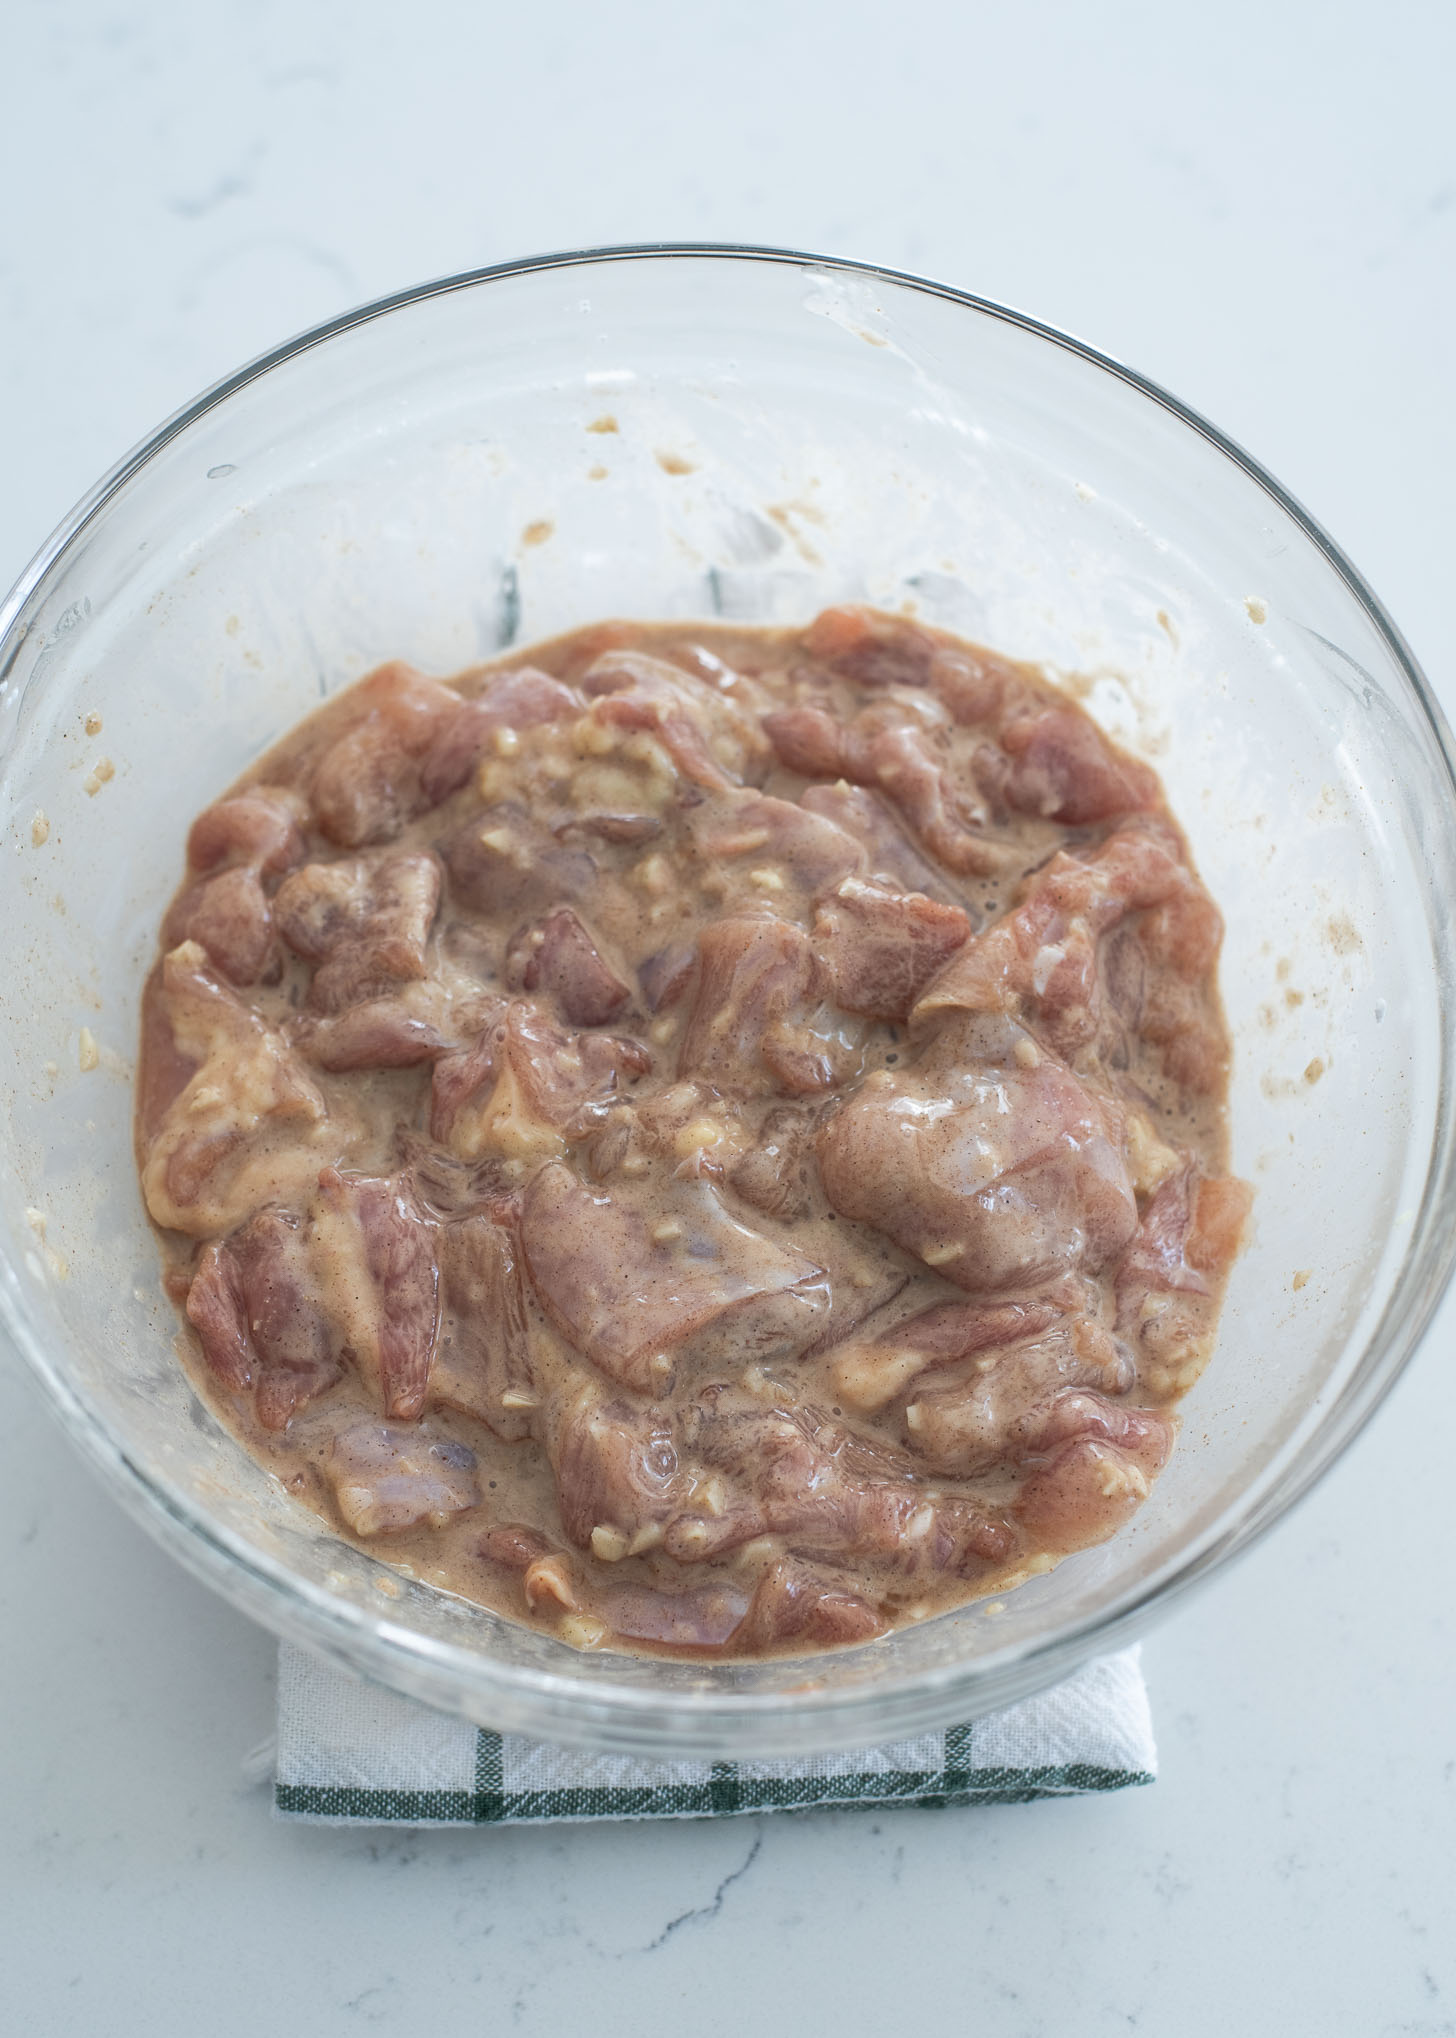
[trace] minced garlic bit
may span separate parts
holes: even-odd
[[[677,882],[671,864],[659,853],[654,853],[633,866],[628,873],[629,880],[636,886],[650,894],[662,896],[674,890]]]
[[[43,810],[37,809],[31,824],[31,840],[34,847],[39,848],[47,842],[50,832],[49,819]]]
[[[1182,1165],[1179,1154],[1158,1137],[1150,1122],[1140,1111],[1129,1111],[1126,1122],[1126,1138],[1134,1190],[1140,1196],[1148,1195]]]
[[[693,1120],[676,1134],[673,1144],[674,1153],[679,1158],[686,1159],[694,1153],[717,1145],[725,1138],[725,1127],[711,1118],[704,1117]]]
[[[920,1256],[927,1265],[937,1267],[951,1262],[963,1256],[965,1249],[964,1242],[953,1241],[923,1248]]]
[[[86,714],[84,722],[85,734],[93,737],[101,733],[103,725],[102,716],[94,710]]]
[[[669,1218],[658,1221],[651,1226],[649,1235],[654,1243],[661,1245],[673,1243],[682,1237],[683,1228],[680,1222],[674,1219]]]
[[[109,758],[100,758],[83,781],[83,788],[89,797],[94,797],[103,785],[109,782],[115,775],[115,766]]]
[[[571,777],[570,796],[573,805],[581,812],[613,812],[632,813],[653,803],[647,792],[645,781],[635,769],[627,769],[618,764],[599,762],[578,763]]]
[[[78,1057],[79,1067],[82,1072],[92,1072],[100,1065],[100,1051],[98,1043],[88,1027],[80,1027],[78,1042]]]
[[[574,721],[569,731],[571,745],[577,756],[603,758],[617,751],[623,739],[621,732],[589,713]]]
[[[1146,1499],[1150,1490],[1148,1480],[1138,1466],[1108,1457],[1099,1457],[1096,1469],[1097,1485],[1103,1497],[1110,1500],[1131,1499],[1141,1501]]]
[[[608,1631],[605,1623],[588,1615],[573,1614],[562,1619],[557,1631],[561,1639],[573,1647],[582,1650],[597,1648],[605,1638]]]
[[[629,1540],[621,1530],[612,1525],[599,1525],[593,1528],[590,1540],[593,1554],[602,1561],[612,1563],[618,1562],[629,1553]]]
[[[630,733],[620,745],[621,755],[643,769],[646,775],[646,783],[642,796],[645,805],[660,809],[676,798],[678,787],[677,771],[666,749],[649,731],[639,730]]]

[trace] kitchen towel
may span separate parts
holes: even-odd
[[[715,1816],[822,1808],[936,1807],[1017,1802],[1114,1790],[1155,1780],[1156,1749],[1137,1647],[1093,1662],[1063,1683],[996,1715],[871,1749],[814,1757],[726,1762],[592,1755],[475,1727],[343,1672],[286,1643],[280,1649],[274,1804],[279,1817],[323,1823],[433,1826]]]

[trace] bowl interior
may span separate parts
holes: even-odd
[[[0,819],[8,859],[0,1011],[0,1294],[9,1326],[82,1440],[179,1554],[270,1624],[487,1723],[604,1748],[769,1754],[869,1740],[970,1716],[1049,1679],[1253,1533],[1328,1459],[1394,1375],[1445,1279],[1450,1224],[1447,1040],[1454,805],[1439,733],[1380,617],[1296,512],[1187,418],[1084,352],[966,299],[835,265],[700,253],[532,267],[420,296],[289,354],[183,421],[73,533],[20,606],[0,654]],[[1180,1449],[1132,1531],[1010,1596],[831,1660],[714,1666],[580,1654],[392,1574],[329,1535],[224,1435],[182,1377],[131,1157],[130,1106],[137,1000],[192,815],[321,697],[394,655],[438,673],[605,614],[791,622],[841,598],[903,607],[1076,681],[1107,728],[1155,762],[1228,925],[1222,984],[1236,1043],[1234,1164],[1257,1188],[1252,1242],[1235,1271],[1216,1360],[1187,1402]]]

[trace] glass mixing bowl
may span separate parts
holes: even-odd
[[[67,1429],[134,1513],[194,1572],[276,1631],[474,1721],[598,1750],[755,1758],[907,1736],[1006,1704],[1119,1642],[1276,1521],[1350,1441],[1397,1375],[1428,1320],[1452,1262],[1451,1012],[1456,846],[1449,733],[1400,637],[1339,550],[1255,463],[1165,393],[1056,331],[955,290],[861,266],[766,250],[649,247],[544,259],[450,279],[365,308],[278,349],[182,411],[101,483],[48,544],[0,612],[0,815],[5,851],[0,1039],[0,1315]],[[132,1161],[130,1088],[139,993],[193,814],[321,697],[394,655],[444,675],[502,648],[606,615],[798,621],[841,599],[903,607],[1077,682],[1105,727],[1156,764],[1229,925],[1222,981],[1237,1051],[1232,1101],[1235,1167],[1257,1187],[1251,1243],[1235,1269],[1216,1358],[1188,1400],[1179,1450],[1131,1530],[1008,1596],[834,1657],[720,1665],[579,1652],[395,1574],[337,1539],[254,1464],[199,1403],[182,1373]]]

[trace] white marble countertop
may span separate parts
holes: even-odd
[[[22,0],[6,19],[5,226],[0,238],[0,580],[8,580],[92,479],[167,412],[266,344],[356,301],[449,270],[549,248],[665,237],[757,240],[872,258],[938,275],[1071,328],[1160,379],[1254,450],[1338,537],[1381,593],[1454,710],[1456,131],[1450,119],[1456,16],[1437,0],[1388,0],[1375,16],[1342,0],[1235,0],[1215,10],[1049,0],[1000,9],[939,0],[892,15],[854,0],[504,9],[469,0],[278,0],[200,8],[189,0]],[[1254,1556],[1155,1631],[1144,1650],[1164,1759],[1156,1787],[1114,1798],[953,1813],[833,1814],[654,1827],[377,1835],[280,1827],[242,1765],[270,1728],[273,1644],[172,1567],[92,1485],[6,1354],[0,1364],[0,1999],[17,2033],[252,2033],[284,2015],[298,2033],[495,2031],[871,2032],[932,2018],[999,2038],[1059,2033],[1456,2034],[1456,1625],[1449,1580],[1456,1535],[1456,1305],[1448,1304],[1403,1384],[1333,1476]]]

